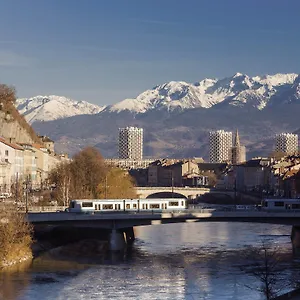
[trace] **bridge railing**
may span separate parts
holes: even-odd
[[[68,207],[66,206],[31,206],[27,208],[28,212],[57,212],[66,211],[64,210]],[[23,207],[18,207],[17,211],[24,212],[26,211],[26,207],[21,206]]]

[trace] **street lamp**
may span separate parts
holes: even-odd
[[[107,174],[105,177],[105,199],[107,199]]]
[[[173,170],[171,170],[171,179],[172,193],[172,198],[174,198],[174,181]]]
[[[28,213],[28,197],[29,187],[31,183],[29,176],[27,176],[25,182],[24,181],[25,187],[25,212]]]

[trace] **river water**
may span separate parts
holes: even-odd
[[[287,278],[293,276],[293,272],[297,272],[297,261],[293,258],[290,240],[291,226],[243,223],[177,223],[179,224],[156,225],[135,228],[136,240],[132,249],[126,253],[107,257],[101,261],[77,262],[55,259],[46,254],[16,269],[0,273],[0,299],[17,300],[64,299],[145,299],[211,299],[215,300],[238,299],[263,299],[262,295],[254,289],[259,283],[255,278],[241,270],[240,266],[244,264],[243,255],[246,246],[260,247],[262,242],[267,240],[275,247],[279,248],[284,261],[282,263],[285,269],[284,273]]]

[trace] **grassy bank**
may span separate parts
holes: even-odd
[[[0,269],[20,262],[32,257],[31,247],[32,241],[32,229],[31,225],[27,223],[25,219],[23,214],[17,213],[12,210],[6,209],[0,211]]]

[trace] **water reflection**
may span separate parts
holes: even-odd
[[[293,269],[294,265],[289,236],[291,227],[287,226],[260,224],[238,223],[186,223],[140,227],[136,229],[136,241],[134,247],[130,251],[120,254],[108,256],[99,264],[85,264],[55,259],[48,255],[36,259],[26,270],[18,272],[13,276],[2,272],[0,280],[3,299],[31,300],[46,299],[173,299],[255,299],[261,299],[261,295],[257,292],[245,288],[246,283],[253,282],[253,278],[241,272],[238,265],[243,263],[242,258],[245,245],[260,245],[261,240],[268,238],[276,245],[280,245],[282,252],[285,256],[285,268],[291,271],[285,273],[291,276],[299,271]]]
[[[27,262],[22,262],[22,263],[15,266],[13,266],[9,268],[4,271],[0,272],[0,299],[9,299],[11,300],[18,299],[23,289],[25,289],[30,283],[30,276],[27,272],[27,271],[31,264],[31,261],[25,261]]]

